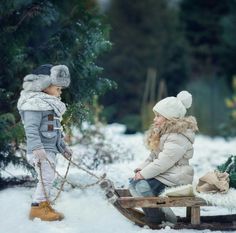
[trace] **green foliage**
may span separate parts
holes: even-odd
[[[99,105],[98,98],[98,96],[94,96],[92,99],[93,101],[91,106],[90,107],[91,110],[89,116],[91,124],[97,125],[103,123],[105,123],[105,120],[103,116],[102,115],[103,107],[100,103]]]
[[[141,128],[140,127],[141,122],[140,121],[140,116],[139,116],[135,114],[127,114],[129,115],[125,116],[122,118],[120,123],[126,125],[127,127],[126,132],[127,134],[131,134],[136,133],[137,129]]]
[[[11,114],[4,114],[0,115],[0,133],[1,131],[0,138],[0,149],[1,147],[0,156],[0,166],[3,167],[7,165],[7,158],[9,155],[12,156],[14,155],[14,151],[12,149],[11,145],[9,145],[9,141],[14,138],[13,137],[11,128],[14,127],[15,121],[15,119],[13,115]]]
[[[218,166],[217,165],[217,169],[221,172],[227,172],[229,174],[229,178],[230,182],[229,181],[229,186],[233,188],[236,188],[236,157],[235,155],[231,155],[224,164],[222,164]]]
[[[191,87],[195,90],[194,98],[197,103],[194,111],[200,123],[200,131],[204,133],[210,133],[211,135],[220,134],[226,137],[236,135],[236,123],[233,116],[233,110],[225,107],[224,99],[230,95],[230,90],[226,90],[230,85],[232,78],[236,73],[236,68],[233,61],[236,61],[236,4],[235,0],[219,1],[215,0],[211,1],[200,0],[183,0],[180,4],[180,15],[184,28],[185,34],[189,44],[191,68],[191,78],[200,81],[192,81]],[[229,118],[228,117],[229,111],[232,111]],[[197,83],[194,88],[193,83]],[[227,104],[231,101],[227,99]],[[224,82],[221,78],[224,77]]]
[[[185,40],[182,35],[182,30],[178,20],[178,11],[175,7],[170,7],[165,0],[150,0],[146,1],[138,0],[113,0],[108,13],[108,19],[111,25],[111,31],[110,36],[113,43],[113,48],[111,52],[103,57],[102,63],[108,76],[118,83],[118,89],[108,94],[101,100],[105,107],[105,113],[109,121],[125,122],[129,131],[136,131],[141,129],[141,121],[140,117],[142,97],[144,92],[148,67],[157,70],[157,80],[156,85],[158,86],[161,79],[164,79],[167,83],[169,94],[175,94],[180,87],[187,79],[187,64]]]
[[[221,135],[225,137],[235,137],[236,135],[236,76],[234,76],[233,81],[233,86],[232,84],[233,89],[233,93],[231,98],[227,98],[225,99],[225,103],[227,107],[229,110],[229,114],[228,120],[221,125],[220,130]]]
[[[218,75],[224,68],[220,66],[221,60],[221,50],[222,42],[221,38],[223,31],[221,24],[221,20],[226,16],[229,10],[228,0],[224,1],[212,0],[183,0],[180,4],[180,17],[183,24],[186,38],[189,44],[190,57],[192,76],[196,78],[204,76],[210,77]]]
[[[221,58],[222,68],[223,66],[225,72],[230,78],[234,76],[236,73],[236,68],[234,62],[232,62],[236,60],[236,1],[234,0],[228,0],[229,4],[229,14],[226,15],[221,21],[221,25],[223,29],[222,38],[222,43],[221,52],[222,54]]]
[[[7,114],[1,114],[0,117],[0,133],[1,131],[0,138],[0,149],[1,147],[0,154],[0,168],[5,168],[8,164],[10,162],[15,165],[24,165],[25,161],[24,157],[16,156],[16,151],[20,150],[18,149],[16,145],[20,142],[22,142],[24,138],[24,132],[22,127],[20,123],[16,123],[14,115],[10,113],[5,113]],[[0,181],[1,179],[1,172],[0,174]]]
[[[4,68],[0,73],[1,81],[1,87],[10,87],[7,91],[13,95],[11,99],[17,100],[24,75],[37,66],[44,63],[61,64],[66,64],[70,69],[72,80],[71,89],[64,94],[65,99],[71,103],[80,101],[81,103],[90,101],[92,95],[104,93],[106,89],[112,87],[112,83],[107,79],[101,77],[102,68],[96,65],[95,62],[99,54],[110,48],[110,42],[105,39],[106,30],[103,25],[101,16],[96,11],[94,7],[89,5],[93,2],[88,0],[80,1],[30,1],[32,3],[26,4],[28,1],[21,1],[22,5],[18,1],[17,10],[9,11],[12,13],[1,17],[1,33],[2,43],[1,48],[2,56],[1,63]],[[1,9],[9,7],[10,3],[1,3]]]
[[[11,0],[0,2],[0,39],[1,37],[0,51],[1,55],[0,60],[1,67],[0,74],[0,116],[2,120],[2,129],[7,130],[7,133],[2,135],[0,151],[5,155],[5,164],[15,159],[9,156],[14,154],[14,146],[11,141],[16,141],[16,146],[22,139],[21,130],[15,131],[9,126],[13,122],[10,117],[6,121],[3,114],[12,113],[15,119],[16,123],[20,120],[16,107],[16,103],[20,93],[23,77],[39,65],[47,63],[56,64],[64,64],[68,66],[70,71],[72,80],[70,88],[65,90],[62,97],[65,102],[69,104],[65,122],[72,124],[73,122],[79,124],[88,114],[89,108],[92,103],[92,96],[96,95],[100,95],[113,86],[113,82],[101,76],[103,69],[96,64],[99,55],[110,48],[111,44],[106,38],[107,31],[107,27],[104,23],[103,18],[98,12],[96,4],[93,0],[74,0],[68,1],[64,0],[60,1],[50,0]]]
[[[200,78],[202,79],[192,81],[187,84],[186,89],[190,91],[193,96],[193,103],[189,113],[193,115],[197,118],[199,128],[199,132],[203,134],[207,134],[213,136],[219,134],[219,127],[222,123],[227,121],[228,117],[228,110],[225,104],[224,99],[229,95],[230,91],[226,83],[226,80],[222,78],[221,79],[217,78],[211,78],[213,79],[205,78]]]

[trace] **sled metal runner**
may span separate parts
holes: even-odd
[[[145,221],[145,217],[144,213],[136,208],[145,208],[176,207],[186,207],[186,217],[181,217],[177,216],[178,222],[170,228],[177,229],[196,229],[201,230],[205,229],[216,230],[222,230],[227,231],[236,230],[236,214],[229,215],[207,216],[201,216],[200,211],[200,206],[211,206],[202,199],[197,197],[131,197],[129,190],[125,189],[114,189],[114,191],[107,195],[108,197],[112,195],[116,195],[116,199],[113,203],[113,206],[123,215],[131,221],[140,226],[148,225],[151,229],[159,229],[163,228],[163,225],[158,225],[151,224]]]

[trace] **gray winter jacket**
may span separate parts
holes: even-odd
[[[63,138],[62,129],[60,121],[60,118],[56,117],[54,110],[48,110],[46,111],[19,111],[23,122],[26,135],[27,139],[27,153],[30,154],[36,149],[44,149],[47,151],[51,151],[56,153],[60,153],[64,154],[66,146]]]

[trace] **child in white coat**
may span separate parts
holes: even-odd
[[[196,120],[193,116],[185,117],[186,109],[190,107],[192,103],[192,97],[190,93],[186,91],[182,91],[175,97],[168,97],[158,102],[153,109],[155,116],[153,124],[147,134],[146,141],[147,148],[150,150],[150,155],[146,160],[135,169],[135,175],[130,183],[130,191],[133,196],[158,196],[166,187],[191,184],[193,180],[193,169],[189,162],[193,155],[193,144],[195,136],[195,133],[198,129]],[[173,213],[169,208],[163,209],[157,209],[145,208],[144,211],[148,222],[158,224],[166,220],[174,222],[177,221]]]

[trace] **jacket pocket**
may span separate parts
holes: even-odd
[[[49,132],[51,131],[46,131],[48,132],[41,132],[42,136],[46,138],[53,138],[57,136],[57,132],[55,131]]]

